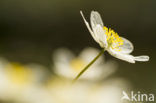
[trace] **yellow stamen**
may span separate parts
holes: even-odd
[[[119,46],[123,45],[123,41],[121,37],[119,37],[118,33],[117,33],[113,30],[110,28],[108,29],[105,25],[104,27],[105,33],[107,36],[107,40],[108,44],[111,48],[116,50],[119,51],[122,49],[119,49]]]

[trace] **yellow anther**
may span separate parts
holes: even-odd
[[[117,33],[113,30],[110,28],[108,29],[105,25],[104,27],[105,33],[107,36],[107,40],[110,47],[113,47],[111,48],[118,50],[116,51],[120,51],[119,46],[123,45],[123,41],[121,37],[119,37],[118,33]]]

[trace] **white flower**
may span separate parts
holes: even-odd
[[[70,81],[54,80],[49,80],[48,83],[47,90],[50,94],[54,102],[55,103],[128,103],[124,101],[121,101],[122,93],[123,90],[127,91],[127,90],[131,88],[131,87],[128,82],[120,78],[115,78],[106,80],[102,83],[96,82],[97,83],[89,82],[82,82],[78,81],[73,85],[72,86]]]
[[[99,52],[99,50],[92,48],[86,48],[77,56],[74,55],[70,50],[63,48],[56,50],[53,54],[54,67],[54,71],[57,75],[71,79],[75,78],[75,74],[76,75],[96,56]],[[104,57],[102,56],[90,67],[91,68],[87,70],[85,74],[80,77],[80,79],[95,80],[104,78],[108,76],[113,73],[116,69],[117,66],[116,65],[113,61],[105,62],[104,61]]]
[[[30,94],[32,94],[32,89],[35,88],[36,88],[37,84],[39,86],[41,83],[41,81],[45,75],[45,67],[41,66],[36,64],[22,65],[18,63],[11,63],[5,60],[0,58],[0,99],[1,99],[5,101],[9,100],[12,101],[18,101],[20,98],[20,100],[24,98],[24,94],[25,95],[29,92],[31,92]]]
[[[87,100],[88,92],[88,88],[90,88],[90,85],[88,83],[84,82],[78,82],[73,85],[72,86],[70,81],[50,80],[47,87],[47,90],[51,96],[51,98],[52,98],[54,102],[52,103],[88,103]]]
[[[94,11],[91,12],[90,20],[91,24],[91,29],[89,25],[89,24],[86,20],[81,10],[80,12],[88,29],[94,39],[97,43],[99,43],[100,46],[106,50],[113,56],[120,59],[124,60],[131,63],[135,63],[135,61],[147,61],[149,60],[149,56],[133,56],[129,54],[133,51],[134,48],[132,43],[128,40],[122,37],[119,37],[118,34],[111,29],[106,27],[103,23],[100,15],[98,12]]]
[[[98,84],[96,84],[92,86],[90,85],[89,91],[91,91],[88,94],[88,96],[89,98],[87,103],[128,103],[130,102],[122,101],[121,102],[122,92],[124,90],[126,91],[131,88],[131,86],[127,81],[122,79],[123,78],[114,78],[110,80],[106,80],[104,83]]]

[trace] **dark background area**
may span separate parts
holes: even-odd
[[[80,15],[79,10],[80,12],[81,9],[89,22],[89,18],[91,10],[95,10],[100,13],[106,26],[110,27],[116,31],[119,35],[129,39],[134,45],[135,49],[132,55],[140,55],[145,54],[150,56],[150,61],[143,63],[138,62],[135,64],[131,64],[117,59],[105,53],[107,60],[116,60],[119,64],[119,68],[115,75],[128,79],[134,86],[136,90],[145,91],[152,93],[156,92],[155,88],[156,86],[156,74],[155,76],[156,70],[156,52],[156,39],[155,41],[156,35],[155,31],[156,29],[156,0],[91,0],[28,0],[0,0],[0,56],[6,58],[10,61],[15,61],[23,63],[39,63],[47,66],[51,65],[52,60],[51,59],[52,52],[56,49],[62,47],[66,47],[72,50],[76,53],[80,52],[84,48],[89,46],[94,47],[100,49],[99,45],[95,42],[89,33]]]

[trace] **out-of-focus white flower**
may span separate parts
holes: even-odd
[[[40,85],[35,85],[33,86],[32,87],[27,89],[27,90],[22,91],[21,95],[19,95],[19,97],[15,100],[19,103],[57,103],[52,101],[54,100],[52,95],[50,95],[49,91],[47,89]]]
[[[86,100],[87,100],[87,96],[89,85],[88,83],[82,82],[78,82],[73,85],[71,85],[71,81],[65,80],[63,81],[59,79],[55,79],[54,81],[53,79],[48,81],[47,90],[53,98],[54,103],[87,103]]]
[[[94,48],[87,48],[83,50],[80,54],[81,55],[76,56],[70,51],[67,49],[64,48],[56,50],[53,54],[54,65],[54,69],[55,73],[59,75],[64,77],[73,79],[95,56],[99,53],[99,50],[98,50]],[[101,56],[86,72],[86,73],[81,76],[80,79],[84,79],[95,80],[106,77],[111,74],[115,71],[117,66],[113,61],[105,62],[103,56]]]
[[[135,63],[135,61],[147,61],[149,60],[149,56],[133,56],[129,54],[132,52],[134,47],[133,47],[132,43],[128,40],[122,37],[119,37],[119,36],[115,31],[110,28],[108,28],[105,26],[104,25],[100,15],[97,11],[92,11],[91,14],[90,19],[92,30],[89,25],[89,24],[86,20],[81,10],[80,12],[88,29],[94,39],[101,47],[106,49],[111,55],[122,60],[124,60],[131,63]]]
[[[112,80],[108,80],[103,83],[82,82],[78,81],[73,85],[70,84],[70,80],[68,83],[68,81],[52,80],[50,84],[48,86],[47,90],[53,98],[54,103],[128,103],[124,101],[121,101],[122,95],[122,91],[130,88],[129,84],[124,80],[120,79],[114,79]]]
[[[45,72],[42,71],[44,71],[42,67],[38,65],[36,69],[35,66],[36,65],[22,65],[18,63],[11,63],[1,59],[0,62],[0,99],[2,100],[6,100],[13,101],[18,100],[24,98],[24,95],[29,91],[31,91],[34,86],[40,85],[40,81],[43,76]],[[31,68],[32,67],[34,68]]]
[[[127,101],[122,101],[121,99],[123,95],[122,94],[123,90],[129,91],[127,90],[131,88],[131,87],[129,83],[127,81],[120,78],[113,78],[115,79],[105,81],[104,83],[100,84],[96,84],[90,88],[90,91],[88,95],[89,101],[88,103],[96,103],[94,102],[99,103],[130,103]]]
[[[129,87],[125,81],[124,83],[124,80],[114,78],[113,80],[106,79],[105,82],[92,82],[78,81],[72,85],[71,86],[71,81],[68,79],[63,80],[58,78],[51,78],[47,80],[46,84],[42,84],[38,83],[44,76],[41,72],[45,72],[43,69],[43,71],[39,69],[44,67],[37,65],[23,65],[15,63],[11,63],[2,61],[0,61],[0,100],[5,101],[9,101],[17,103],[69,103],[95,103],[93,102],[100,103],[106,102],[111,103],[123,103],[118,101],[121,98],[122,90],[126,90],[125,87]],[[101,56],[101,61],[98,61],[97,62],[98,65],[101,65],[101,62],[104,63],[104,61],[102,57]],[[86,55],[84,51],[81,53]],[[111,73],[113,73],[109,71],[107,75]],[[95,68],[93,69],[97,69],[99,68]],[[107,65],[109,65],[112,63],[110,62],[111,63]],[[107,73],[106,70],[105,73]],[[90,57],[89,55],[88,58]]]

